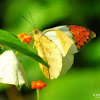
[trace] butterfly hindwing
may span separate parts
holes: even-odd
[[[70,48],[68,52],[65,57],[62,58],[62,63],[63,65],[60,75],[63,75],[70,69],[74,62],[74,55],[70,50],[73,48]]]

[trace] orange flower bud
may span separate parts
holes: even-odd
[[[40,80],[38,81],[32,81],[32,84],[31,82],[32,87],[30,88],[35,89],[36,89],[40,90],[47,85]]]
[[[22,33],[17,35],[18,38],[23,38],[27,36],[25,32]]]
[[[29,44],[32,38],[31,36],[27,36],[25,39],[25,41]]]
[[[28,35],[28,37],[25,32],[22,33],[17,35],[17,36],[21,41],[22,42],[27,42],[29,44],[32,38],[32,37]]]

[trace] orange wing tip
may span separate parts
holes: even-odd
[[[96,35],[94,32],[93,32],[89,30],[84,27],[75,25],[69,25],[70,31],[73,35],[73,39],[75,40],[77,48],[80,49],[83,45],[84,47],[85,42],[87,42],[87,40],[92,39],[97,36]]]
[[[32,87],[30,88],[35,89],[41,90],[44,86],[45,88],[46,84],[40,80],[38,81],[32,81],[31,85]]]
[[[90,34],[91,32],[90,38],[92,39],[96,37],[96,35],[93,31],[89,30]]]
[[[76,47],[79,49],[82,47],[78,44],[76,44]]]
[[[17,36],[21,41],[22,42],[27,42],[29,44],[32,38],[33,37],[25,34],[27,33],[24,32],[22,33],[17,35]]]

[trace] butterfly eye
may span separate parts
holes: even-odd
[[[34,29],[32,33],[34,34],[32,35],[37,34],[39,33],[39,30],[38,29]]]

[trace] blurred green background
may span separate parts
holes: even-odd
[[[32,22],[31,18],[29,14],[29,10],[31,12],[34,22],[36,28],[42,31],[42,30],[56,26],[63,25],[80,25],[86,27],[90,29],[96,33],[97,37],[87,44],[79,53],[75,54],[75,58],[74,63],[71,69],[65,75],[53,80],[49,80],[44,77],[39,67],[38,62],[35,61],[27,56],[24,55],[20,53],[18,54],[18,58],[19,58],[25,70],[27,78],[29,84],[29,88],[25,86],[23,86],[21,91],[19,92],[15,89],[14,91],[11,87],[7,88],[6,89],[6,85],[0,84],[0,100],[36,100],[36,91],[31,89],[31,82],[34,81],[41,80],[47,84],[45,88],[40,91],[40,100],[56,100],[54,99],[61,100],[98,100],[100,99],[100,27],[100,0],[0,0],[0,29],[2,29],[12,33],[16,35],[23,32],[30,33],[32,32],[33,28],[22,16],[24,16],[31,22]],[[97,98],[96,94],[99,94]]]

